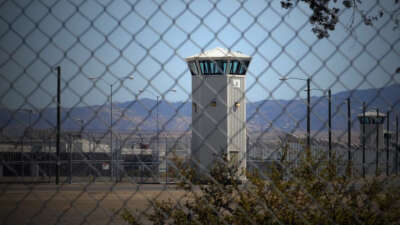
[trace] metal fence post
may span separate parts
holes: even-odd
[[[59,65],[57,68],[57,123],[56,142],[56,182],[57,186],[59,184],[60,174],[60,141],[61,113],[61,101],[60,97],[61,93],[61,68]]]
[[[70,139],[70,145],[69,143],[70,150],[69,165],[69,184],[72,184],[72,160],[73,152],[72,154],[74,144],[74,140],[72,136]]]
[[[351,97],[347,98],[347,120],[348,138],[348,161],[350,168],[352,163],[351,150],[351,102],[350,98]],[[349,168],[350,170],[350,174],[352,174],[352,170],[353,169]]]
[[[376,176],[378,176],[379,170],[379,125],[381,124],[377,123],[380,121],[374,121],[376,122],[376,133],[377,131],[376,136],[376,172],[375,170]],[[377,116],[377,120],[379,119],[379,108],[377,108],[376,111]]]
[[[311,108],[310,103],[311,105],[310,94],[311,90],[310,88],[311,78],[307,78],[307,146],[308,150],[311,150],[310,130],[310,118]]]
[[[398,116],[396,113],[396,131],[395,148],[395,163],[396,175],[398,175],[398,163],[399,165],[398,156],[399,149],[398,142],[399,132],[398,123],[399,125],[398,120]]]
[[[363,102],[362,111],[363,111],[363,115],[362,120],[365,120],[363,121],[362,122],[362,175],[365,179],[365,144],[366,140],[365,133],[365,124],[366,108],[366,104],[367,103]]]
[[[389,121],[390,112],[388,110],[387,113],[387,129],[386,146],[386,176],[390,175],[389,174],[389,138],[390,134],[389,132],[390,128]]]
[[[331,96],[331,89],[329,89],[328,92],[328,136],[329,154],[329,160],[331,160],[332,154],[332,115],[331,111],[332,111],[331,107],[332,103]]]
[[[167,138],[166,136],[165,141],[166,143],[164,156],[165,160],[165,182],[167,188],[168,180],[168,164],[167,155],[168,149]]]
[[[113,149],[113,128],[112,130],[113,124],[113,111],[112,100],[113,90],[113,86],[114,85],[110,84],[110,143],[111,161],[111,166],[110,164],[111,170],[111,181],[115,180],[114,179],[115,167],[114,169],[115,165],[114,159],[115,157]]]

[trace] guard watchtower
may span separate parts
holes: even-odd
[[[360,122],[360,143],[362,143],[363,135],[363,126],[365,126],[365,145],[367,149],[376,149],[377,144],[376,146],[377,137],[378,137],[379,143],[379,149],[383,149],[385,141],[384,140],[384,123],[386,116],[384,113],[379,113],[379,116],[376,111],[369,111],[365,113],[365,118],[362,113],[358,115],[358,118]]]
[[[241,53],[231,51],[221,48],[217,48],[186,58],[192,77],[192,128],[191,157],[193,165],[201,175],[208,172],[218,155],[227,154],[229,161],[238,167],[239,171],[243,171],[246,167],[246,110],[245,87],[245,78],[251,57]],[[242,173],[241,179],[246,179]]]

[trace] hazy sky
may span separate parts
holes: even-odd
[[[18,108],[55,106],[56,74],[54,67],[61,65],[63,81],[62,106],[105,104],[110,90],[106,82],[115,84],[113,101],[126,101],[135,99],[135,94],[141,89],[162,93],[169,89],[176,89],[177,93],[168,93],[165,98],[171,101],[184,101],[191,97],[191,77],[183,58],[220,46],[242,52],[253,57],[247,76],[247,96],[250,102],[265,99],[290,99],[299,95],[304,98],[304,82],[293,80],[281,83],[280,76],[312,77],[314,87],[323,89],[331,87],[334,93],[348,89],[380,87],[400,81],[399,75],[395,73],[396,66],[400,66],[400,30],[393,31],[394,24],[390,20],[388,13],[393,8],[392,1],[381,1],[383,5],[373,5],[377,1],[365,1],[361,9],[375,13],[383,7],[387,13],[372,27],[363,26],[357,13],[352,32],[345,29],[350,23],[351,10],[344,11],[340,23],[329,39],[321,40],[316,39],[308,22],[310,11],[303,5],[288,11],[280,8],[280,1],[263,1],[259,0],[241,1],[228,0],[224,1],[151,1],[95,0],[53,1],[49,0],[39,1],[18,0],[18,1],[0,1],[0,107]],[[124,86],[119,88],[118,78],[134,75],[135,80],[124,80]],[[156,98],[148,92],[138,97]],[[102,76],[95,84],[89,78]],[[322,95],[317,91],[312,95]]]

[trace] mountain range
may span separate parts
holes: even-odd
[[[156,100],[146,98],[135,101],[121,102],[113,102],[113,131],[126,132],[131,132],[136,130],[154,132],[157,126],[157,110],[160,130],[165,131],[190,131],[192,105],[190,101],[182,102],[172,102],[160,101],[158,109]],[[271,128],[289,132],[306,129],[306,99],[283,100],[267,99],[266,100],[253,102],[247,101],[247,130],[252,131],[265,131]],[[359,124],[356,116],[362,112],[362,102],[366,102],[368,111],[379,109],[380,111],[385,113],[389,110],[393,112],[399,112],[400,94],[400,84],[395,84],[384,88],[376,89],[355,90],[340,92],[332,95],[332,130],[347,130],[347,111],[346,98],[351,97],[351,107],[352,129],[359,129]],[[62,130],[78,130],[82,128],[86,131],[103,132],[109,130],[110,118],[110,109],[109,104],[68,108],[62,108]],[[1,108],[0,113],[0,121],[1,129],[11,128],[22,129],[32,124],[34,129],[50,129],[56,127],[56,108],[47,108],[29,115],[26,111],[18,111]],[[328,102],[326,96],[318,97],[312,96],[311,101],[312,112],[311,117],[311,130],[326,130],[328,126]],[[392,112],[390,121],[394,125],[394,117]]]

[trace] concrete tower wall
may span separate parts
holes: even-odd
[[[226,105],[227,93],[227,77],[216,75],[214,76],[192,76],[192,99],[193,103],[192,110],[192,158],[206,168],[210,167],[216,158],[216,155],[222,155],[226,149],[227,145],[227,109]]]
[[[246,110],[245,87],[245,76],[228,75],[228,90],[227,88],[228,104],[228,138],[228,155],[229,159],[234,161],[238,160],[239,164],[239,169],[242,170],[246,168]],[[237,160],[232,158],[237,157]]]
[[[376,149],[376,144],[377,136],[378,134],[379,142],[379,149],[383,149],[385,144],[383,131],[384,129],[384,125],[382,124],[366,124],[365,127],[365,137],[366,137],[365,141],[365,145],[367,149]],[[362,143],[362,130],[363,132],[362,124],[360,124],[360,143]],[[379,135],[378,133],[379,131]]]
[[[377,137],[379,142],[378,144],[378,148],[380,149],[384,149],[385,145],[384,136],[384,125],[386,117],[386,115],[380,112],[378,117],[377,113],[373,111],[369,111],[371,112],[366,112],[365,117],[364,119],[363,114],[359,114],[358,116],[360,123],[360,142],[362,145],[363,137],[363,126],[365,126],[365,145],[366,149],[376,149],[377,147]]]

